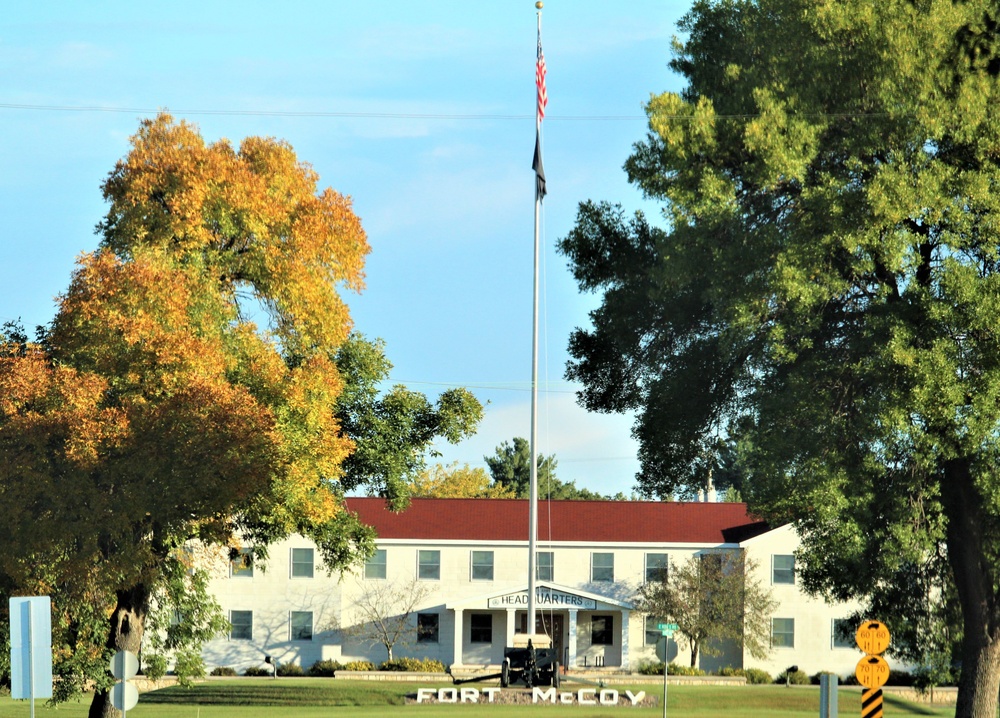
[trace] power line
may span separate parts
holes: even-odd
[[[475,383],[449,382],[415,381],[409,381],[401,379],[390,379],[386,383],[410,385],[441,386],[457,388],[466,388],[486,390],[512,391],[525,392],[530,391],[531,387],[529,382],[525,382],[522,386],[507,384]],[[538,390],[543,393],[558,394],[574,394],[578,391],[574,389],[545,389],[540,386]]]
[[[256,116],[302,118],[386,119],[476,121],[510,121],[535,120],[535,116],[527,114],[414,113],[312,111],[252,110],[203,109],[177,110],[125,107],[69,105],[47,105],[16,103],[0,103],[0,109],[51,112],[154,114],[165,111],[184,116],[210,115],[219,116]],[[642,115],[546,115],[546,121],[593,122],[647,121],[648,116]],[[801,113],[789,113],[791,117],[815,119],[846,119],[890,117],[892,113],[883,112],[869,113],[846,113],[805,112]],[[687,115],[657,115],[658,119],[678,121],[714,120],[750,120],[761,118],[760,114],[717,114],[706,117]]]
[[[0,109],[51,112],[84,112],[150,114],[166,111],[185,116],[204,115],[237,116],[260,116],[314,118],[405,119],[432,120],[535,120],[534,115],[522,114],[396,113],[371,112],[297,111],[263,110],[235,110],[213,109],[178,110],[124,107],[20,104],[16,103],[0,103]],[[590,115],[584,116],[566,115],[564,116],[550,116],[545,119],[572,121],[634,121],[647,119],[645,115]]]

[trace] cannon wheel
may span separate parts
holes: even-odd
[[[501,666],[501,672],[500,683],[501,687],[506,688],[510,686],[510,662],[509,658],[505,658]]]
[[[560,672],[560,665],[558,661],[552,664],[552,675],[551,684],[554,688],[559,689],[561,681]]]

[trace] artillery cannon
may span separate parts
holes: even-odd
[[[491,680],[499,678],[501,687],[506,688],[515,683],[520,683],[529,688],[540,685],[550,685],[556,688],[560,686],[559,662],[556,650],[552,646],[551,638],[543,634],[516,634],[512,645],[504,648],[504,659],[499,673],[484,675],[462,680],[454,680],[454,684]]]

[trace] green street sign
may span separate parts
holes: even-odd
[[[657,628],[662,631],[674,631],[678,630],[678,625],[675,623],[657,623]]]

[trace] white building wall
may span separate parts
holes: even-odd
[[[497,665],[503,660],[503,650],[513,632],[514,611],[487,608],[486,598],[523,590],[528,581],[526,543],[458,541],[431,543],[412,540],[381,540],[377,546],[386,551],[386,579],[363,579],[363,573],[327,576],[314,550],[315,564],[312,578],[292,577],[291,554],[292,548],[315,548],[306,538],[294,537],[270,547],[267,566],[255,566],[252,577],[228,576],[226,559],[220,553],[221,577],[212,580],[211,588],[228,617],[233,610],[254,612],[252,638],[221,637],[209,643],[204,651],[207,668],[225,664],[241,671],[252,665],[262,665],[266,654],[281,663],[294,662],[306,668],[319,659],[384,661],[385,647],[362,643],[338,629],[357,622],[356,599],[375,581],[405,584],[417,577],[419,549],[440,551],[440,578],[418,582],[428,591],[411,618],[411,632],[394,647],[394,655],[434,658],[449,666],[456,658],[454,606],[461,603],[462,630],[460,648],[464,665]],[[575,641],[568,634],[571,623],[568,610],[559,611],[564,623],[563,649],[576,648],[571,660],[578,667],[596,665],[638,667],[641,663],[658,661],[657,646],[646,643],[645,617],[629,610],[628,605],[645,576],[647,553],[667,554],[672,567],[701,552],[741,548],[735,544],[539,544],[539,551],[552,551],[554,560],[553,583],[565,589],[607,598],[597,608],[575,611]],[[810,673],[828,670],[843,675],[851,674],[860,655],[856,649],[832,647],[833,620],[847,617],[855,606],[831,605],[803,593],[798,584],[773,584],[772,555],[791,555],[799,544],[792,527],[782,527],[741,544],[760,565],[756,577],[780,603],[774,617],[794,619],[794,646],[775,648],[770,658],[762,661],[732,648],[719,659],[701,655],[701,667],[716,669],[724,665],[762,668],[774,676],[792,664]],[[416,612],[439,614],[438,643],[416,643]],[[592,645],[591,618],[596,615],[611,615],[615,624],[611,645]],[[493,580],[472,579],[471,551],[493,551]],[[593,553],[614,554],[614,582],[592,581]],[[293,640],[290,621],[292,611],[312,613],[313,631],[312,640]],[[492,615],[492,643],[471,641],[473,614]],[[690,663],[690,652],[674,639],[667,643],[667,659],[682,665]]]
[[[858,603],[842,603],[830,604],[821,598],[810,596],[802,590],[800,578],[796,572],[793,584],[775,582],[774,556],[792,556],[800,544],[792,526],[787,525],[744,542],[747,554],[757,562],[758,568],[755,576],[762,586],[770,588],[779,605],[774,614],[774,618],[790,619],[794,621],[794,645],[790,647],[775,647],[770,658],[763,660],[753,658],[747,653],[744,657],[744,666],[765,669],[774,676],[793,665],[811,675],[823,671],[831,671],[843,677],[854,673],[855,667],[862,654],[855,646],[834,647],[833,621],[845,619],[860,607]]]

